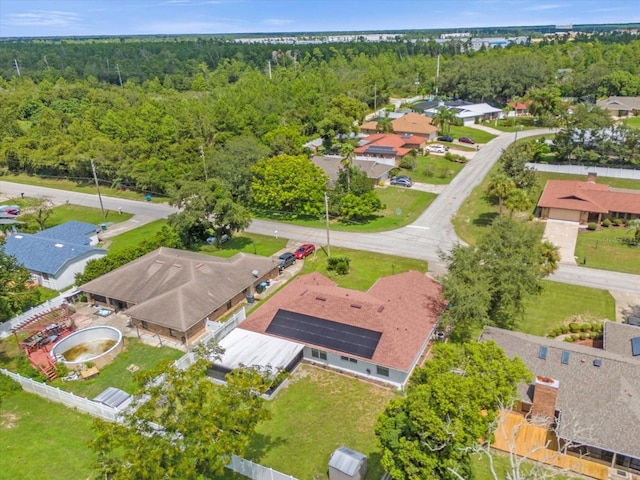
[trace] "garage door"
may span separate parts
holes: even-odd
[[[563,209],[557,209],[551,208],[549,212],[549,218],[552,219],[561,220],[574,221],[579,222],[580,218],[580,211],[569,210]]]

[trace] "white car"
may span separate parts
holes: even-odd
[[[438,144],[430,144],[432,145],[427,145],[426,150],[432,153],[435,153],[442,154],[446,153],[447,149],[444,145]]]

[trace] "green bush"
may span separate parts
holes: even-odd
[[[580,324],[580,331],[582,332],[586,332],[590,330],[592,325],[584,323],[586,324]]]
[[[612,222],[614,226],[621,226],[623,223],[623,221],[619,218],[614,218]]]
[[[588,338],[588,334],[583,332],[579,334],[579,339],[582,340],[586,340]]]
[[[328,264],[327,269],[330,271],[334,271],[341,275],[347,274],[349,272],[351,259],[347,256],[337,256],[333,257],[329,257],[327,260]]]
[[[572,333],[578,333],[580,330],[580,325],[576,323],[571,323],[569,326],[569,331]]]
[[[569,337],[571,338],[573,342],[577,341],[579,337],[579,335],[575,334],[573,334]]]
[[[590,222],[587,227],[587,229],[593,231],[597,229],[597,224],[594,222]]]
[[[565,325],[563,326],[561,326],[560,329],[561,334],[567,334],[569,331],[569,327]]]
[[[8,376],[0,373],[0,402],[3,398],[7,398],[12,395],[21,390],[21,386],[15,381]]]
[[[611,223],[611,222],[608,218],[606,219],[602,222],[602,226],[606,228],[610,227]]]
[[[564,341],[570,343],[572,343],[574,341],[571,336],[568,336],[564,338]]]

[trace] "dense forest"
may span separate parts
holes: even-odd
[[[80,178],[90,177],[90,159],[95,159],[100,177],[111,184],[165,194],[178,181],[217,178],[229,187],[236,200],[247,200],[252,166],[264,157],[301,154],[304,141],[318,135],[328,138],[354,130],[354,121],[360,121],[374,105],[381,106],[391,97],[432,95],[436,88],[436,56],[440,54],[439,94],[444,97],[489,102],[502,108],[509,100],[544,94],[590,100],[611,95],[640,95],[640,40],[628,35],[581,36],[570,42],[548,42],[468,53],[462,43],[437,44],[431,41],[280,46],[235,43],[217,39],[124,39],[3,42],[0,51],[0,171]]]

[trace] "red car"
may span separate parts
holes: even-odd
[[[303,259],[314,252],[315,250],[315,245],[311,244],[303,244],[296,250],[294,254],[297,260],[298,259]]]

